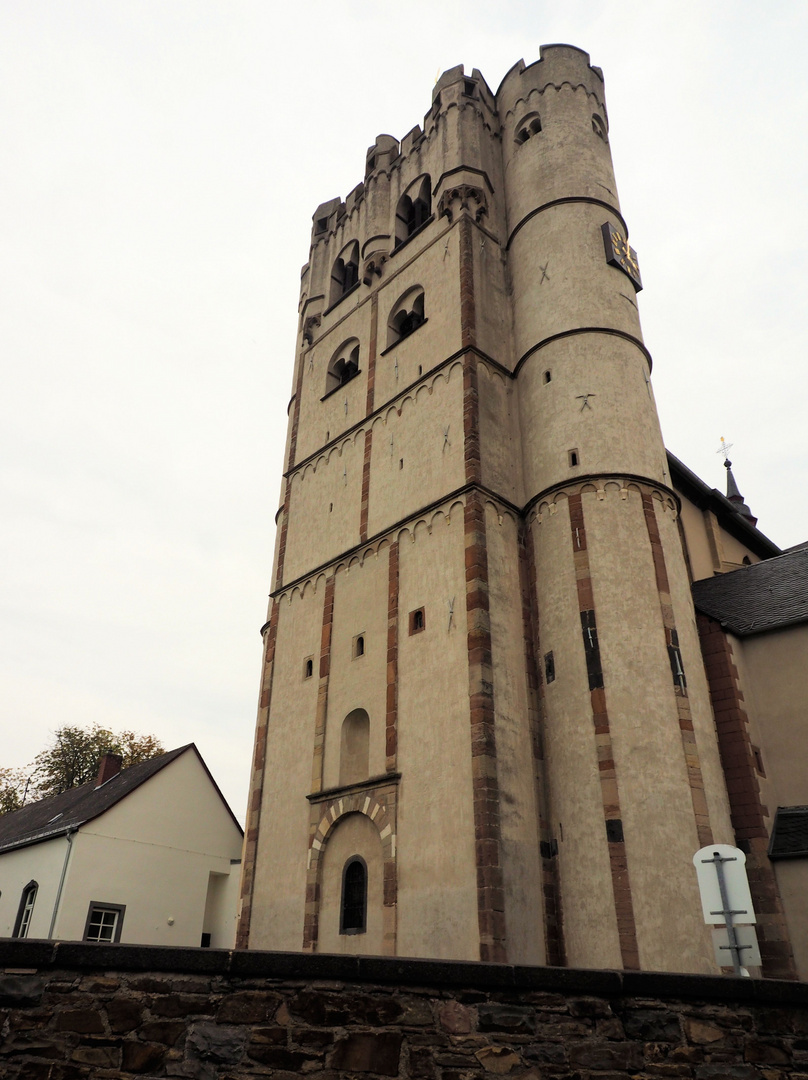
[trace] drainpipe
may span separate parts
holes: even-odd
[[[69,828],[66,833],[67,847],[56,896],[48,935],[48,940],[52,939],[64,882],[66,874],[72,846],[72,835],[79,830],[76,828]]]

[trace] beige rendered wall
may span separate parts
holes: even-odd
[[[506,929],[509,962],[541,965],[546,962],[544,942],[544,905],[540,860],[539,811],[537,786],[539,765],[534,752],[534,740],[537,734],[530,729],[525,671],[525,630],[521,604],[515,599],[521,596],[518,525],[511,513],[501,513],[490,501],[486,506],[486,525],[493,666],[498,785],[500,794],[501,842],[506,911]]]
[[[472,793],[465,599],[463,508],[457,503],[449,511],[400,534],[398,741],[398,767],[402,774],[399,790],[398,829],[398,955],[474,960],[480,958]],[[427,626],[421,634],[408,635],[408,613],[424,605]],[[455,610],[449,626],[450,600]]]
[[[319,680],[319,662],[325,586],[324,574],[302,588],[279,598],[278,634],[273,673],[272,707],[267,733],[268,774],[264,787],[255,881],[256,902],[253,913],[250,943],[252,948],[298,950],[302,947],[308,847],[309,805],[305,797],[312,791],[313,751]],[[304,679],[304,660],[313,656],[314,675],[309,679]]]
[[[38,882],[38,890],[27,936],[31,938],[47,938],[55,905],[60,877],[69,848],[66,838],[62,836],[48,841],[4,853],[0,858],[0,937],[10,937],[13,932],[23,890],[31,880]]]
[[[541,511],[530,527],[535,561],[543,570],[537,578],[540,654],[555,653],[556,679],[545,686],[545,751],[551,810],[551,827],[558,842],[558,862],[562,894],[563,924],[567,963],[571,966],[599,966],[616,969],[622,966],[613,898],[587,676],[581,638],[575,570],[570,547],[570,524],[567,499],[562,497]]]

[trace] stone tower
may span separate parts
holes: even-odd
[[[439,78],[425,122],[399,141],[383,134],[367,152],[364,183],[314,214],[310,258],[302,273],[299,333],[254,757],[239,938],[240,946],[626,968],[715,971],[691,862],[696,848],[733,839],[680,534],[638,316],[639,272],[619,204],[610,153],[602,73],[579,48],[554,44],[532,65],[515,64],[494,95],[477,70],[452,69]]]

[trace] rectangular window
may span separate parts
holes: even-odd
[[[115,943],[120,941],[122,925],[125,910],[125,906],[92,902],[90,903],[83,941],[103,943]]]

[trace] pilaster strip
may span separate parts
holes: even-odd
[[[610,732],[610,725],[598,644],[595,607],[581,494],[569,496],[570,528],[584,647],[589,675],[590,697],[610,865],[620,948],[623,967],[627,969],[640,969],[631,887],[624,842],[617,773]]]
[[[398,686],[398,614],[399,592],[399,542],[395,541],[389,546],[387,648],[386,681],[386,770],[393,773],[397,767],[397,708]]]
[[[278,543],[278,555],[273,593],[283,587],[283,575],[287,543],[289,515],[291,499],[291,479],[287,478],[284,485],[284,501],[282,507],[279,538]]]
[[[368,533],[369,497],[373,428],[369,427],[365,432],[361,499],[360,516],[360,543],[367,542]]]
[[[291,432],[287,465],[287,471],[294,467],[296,454],[296,447],[300,413],[300,407],[302,392],[304,365],[304,357],[301,353],[298,358],[298,369],[295,392]]]
[[[243,850],[241,889],[241,905],[236,937],[236,949],[248,948],[254,895],[254,883],[257,847],[262,806],[265,774],[267,733],[273,682],[275,652],[277,639],[280,603],[274,600],[265,639],[265,652],[251,775]]]
[[[473,248],[472,237],[472,218],[465,212],[459,221],[459,249],[461,338],[461,348],[467,348],[476,345],[476,314],[474,284]]]
[[[366,414],[367,418],[374,412],[375,383],[375,372],[377,348],[378,304],[378,293],[374,292],[371,297],[370,332],[367,367],[368,371],[367,380]]]
[[[473,792],[480,956],[481,961],[502,962],[507,961],[501,846],[500,812],[496,754],[494,693],[489,608],[489,593],[485,505],[477,492],[469,496],[464,510],[467,632]]]
[[[323,761],[327,714],[331,643],[336,573],[332,573],[326,580],[322,619],[318,693],[316,709],[311,788],[312,794],[323,790]],[[307,877],[304,920],[303,949],[311,951],[316,948],[318,933],[320,883],[317,875]],[[309,844],[310,848],[323,811],[322,807],[312,803],[310,807]]]
[[[769,812],[762,802],[742,692],[730,640],[717,622],[697,612],[697,622],[715,719],[719,748],[729,799],[731,818],[737,844],[747,855],[746,867],[753,903],[757,917],[757,930],[764,978],[797,979],[797,973],[776,875],[768,855],[768,831],[764,818]]]
[[[319,668],[319,679],[312,772],[312,792],[322,791],[323,773],[323,753],[325,734],[330,668],[330,658],[336,573],[334,573],[326,580],[321,633],[321,646]]]
[[[522,525],[519,538],[519,560],[526,675],[528,691],[528,712],[535,767],[535,786],[539,821],[546,964],[553,966],[565,966],[566,962],[563,935],[561,899],[557,867],[557,851],[551,829],[544,759],[543,733],[544,719],[544,685],[537,656],[541,655],[534,552],[530,528]]]
[[[671,675],[671,689],[675,697],[683,751],[690,789],[699,845],[703,847],[713,842],[713,837],[696,739],[688,697],[686,680],[683,668],[678,684]],[[674,616],[664,553],[656,515],[655,500],[649,492],[642,492],[641,496],[646,526],[650,543],[666,643],[669,653],[679,657],[679,641]]]

